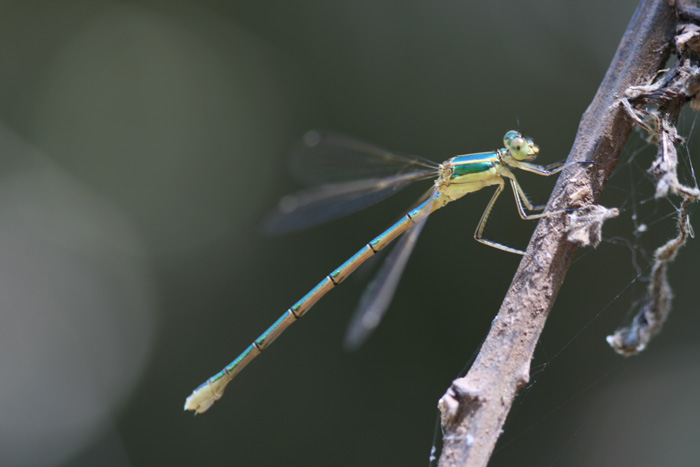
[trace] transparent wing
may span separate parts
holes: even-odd
[[[308,228],[338,218],[374,204],[394,194],[413,182],[434,177],[435,173],[431,171],[419,171],[382,178],[378,178],[328,184],[308,189],[282,198],[275,209],[263,220],[262,227],[263,232],[270,234],[286,233]]]
[[[267,233],[285,233],[308,228],[354,212],[383,200],[415,181],[431,178],[438,174],[439,165],[424,158],[396,153],[368,143],[332,132],[308,131],[292,152],[292,170],[296,177],[305,182],[318,185],[303,191],[283,197],[274,211],[263,220],[262,230]]]
[[[292,174],[301,181],[308,184],[332,183],[352,180],[372,178],[381,178],[404,173],[438,169],[438,164],[418,156],[408,155],[390,151],[378,146],[336,133],[313,130],[306,133],[300,142],[293,149],[291,157],[291,166]]]
[[[410,228],[399,241],[391,252],[373,280],[364,292],[356,310],[352,316],[345,340],[345,347],[350,350],[354,350],[361,346],[371,333],[378,325],[386,312],[395,292],[412,251],[432,209],[434,190],[430,190],[430,199],[423,211],[424,213],[415,225]]]

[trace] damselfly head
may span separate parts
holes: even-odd
[[[535,159],[535,158],[539,151],[539,147],[534,142],[531,138],[522,136],[519,132],[511,130],[504,135],[504,143],[510,154],[513,158],[519,161],[527,161]]]

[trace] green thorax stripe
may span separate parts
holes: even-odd
[[[497,150],[492,152],[478,153],[455,157],[452,159],[453,171],[452,177],[457,177],[470,174],[475,174],[484,172],[490,170],[500,163]]]

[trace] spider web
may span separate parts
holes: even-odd
[[[643,128],[637,128],[631,135],[600,204],[615,209],[616,218],[606,222],[598,249],[581,249],[576,262],[579,266],[601,254],[622,262],[622,268],[615,268],[612,278],[604,270],[598,279],[614,282],[608,285],[614,296],[559,343],[554,352],[548,354],[544,344],[538,347],[539,361],[544,354],[544,362],[532,367],[530,384],[521,391],[509,416],[509,421],[492,459],[493,465],[512,465],[512,456],[517,457],[518,445],[529,444],[544,424],[555,424],[576,407],[607,383],[618,380],[627,361],[612,357],[609,349],[600,357],[580,357],[587,352],[581,349],[593,343],[599,346],[606,334],[610,334],[608,341],[618,353],[627,356],[641,352],[658,332],[672,308],[673,259],[686,251],[681,248],[693,235],[689,221],[694,206],[691,199],[670,191],[664,196],[658,197],[658,178],[650,172],[658,153],[657,147]],[[679,121],[678,130],[684,137],[676,143],[678,166],[676,172],[679,184],[690,192],[698,186],[691,155],[700,143],[700,132],[696,132],[697,115],[685,108]],[[595,368],[589,380],[584,383],[578,382],[549,401],[548,408],[533,415],[530,399],[531,393],[546,391],[539,383],[558,378],[549,373],[566,372],[568,367],[575,367],[581,363],[570,364],[572,352]],[[573,415],[574,425],[559,433],[566,441],[543,456],[554,456],[553,465],[562,457],[587,423],[595,424],[590,415]],[[440,438],[437,423],[435,438],[430,455],[431,465],[437,465]],[[604,315],[618,316],[618,330],[610,326],[609,321],[600,325]],[[649,332],[644,341],[636,337],[644,324]],[[616,334],[626,337],[616,348],[611,341]],[[661,316],[653,324],[647,316],[661,311]],[[602,284],[590,283],[592,290],[603,290]],[[604,217],[610,210],[603,209],[599,214]],[[575,273],[578,265],[574,264],[569,274]]]

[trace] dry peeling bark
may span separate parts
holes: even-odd
[[[688,210],[691,204],[700,198],[700,189],[682,184],[677,175],[678,156],[675,144],[682,142],[676,128],[681,109],[688,101],[695,112],[700,109],[699,95],[700,89],[700,26],[686,23],[678,25],[675,43],[678,60],[674,67],[666,72],[654,84],[631,87],[621,102],[634,121],[649,132],[649,139],[658,146],[657,155],[649,170],[656,180],[656,199],[673,195],[681,198],[680,206],[676,213],[676,236],[655,250],[650,281],[638,311],[628,326],[619,329],[612,335],[608,336],[607,341],[616,352],[624,356],[636,355],[645,349],[653,337],[659,333],[670,312],[673,295],[667,275],[669,266],[691,234]]]
[[[439,466],[482,466],[487,464],[518,390],[528,383],[532,356],[547,317],[572,259],[576,245],[570,241],[571,216],[565,214],[545,218],[540,221],[528,248],[536,258],[524,257],[489,333],[469,373],[464,378],[456,379],[439,402],[443,429],[443,446]],[[665,64],[671,51],[678,21],[675,5],[667,0],[642,0],[631,21],[598,92],[582,118],[568,162],[592,160],[594,164],[576,164],[561,175],[551,197],[549,210],[590,207],[598,200],[618,160],[619,155],[635,122],[621,102],[629,87],[649,84]],[[589,241],[596,242],[595,228]],[[686,17],[693,14],[687,8],[684,12]]]

